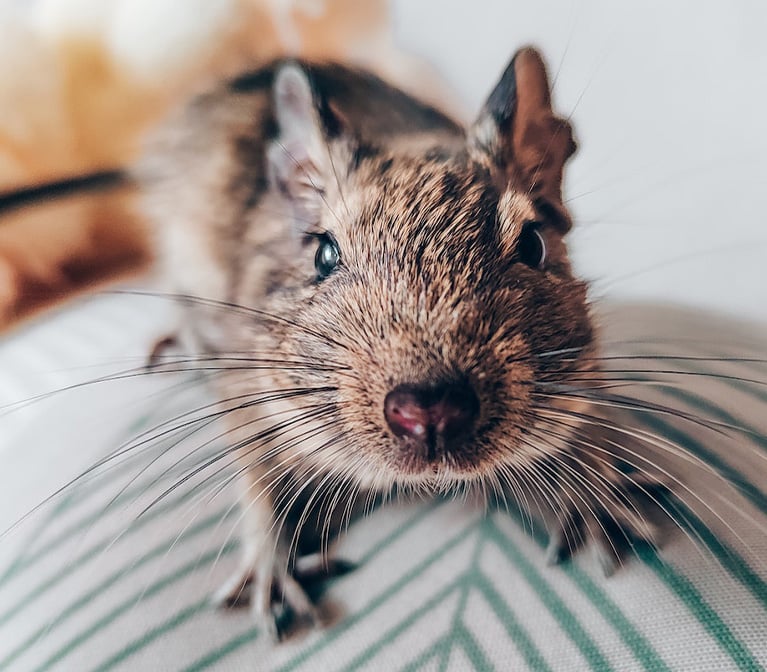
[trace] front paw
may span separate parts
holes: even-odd
[[[668,517],[668,500],[669,490],[665,484],[650,478],[639,477],[636,473],[615,471],[608,488],[603,484],[586,492],[564,489],[560,501],[566,501],[571,505],[564,510],[557,511],[550,527],[550,534],[546,557],[549,564],[558,564],[569,559],[586,544],[592,545],[598,562],[606,576],[612,575],[641,546],[658,547],[660,539],[659,522],[662,517]]]
[[[279,571],[277,562],[267,563],[262,562],[247,566],[243,566],[215,593],[214,602],[220,608],[235,609],[248,607],[255,622],[266,630],[274,641],[281,641],[293,630],[303,627],[316,627],[321,624],[316,608],[299,582],[291,572]]]

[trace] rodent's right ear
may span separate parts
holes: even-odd
[[[557,116],[552,110],[550,88],[544,61],[537,50],[527,47],[517,52],[489,96],[469,134],[469,146],[475,158],[499,170],[508,186],[528,194],[540,205],[546,205],[563,231],[570,228],[570,219],[561,197],[561,186],[564,164],[576,148],[569,122]]]
[[[297,65],[290,63],[282,66],[276,73],[273,90],[275,116],[279,133],[267,152],[270,176],[273,183],[282,195],[289,200],[298,220],[307,224],[319,220],[329,165],[328,148],[314,95],[305,71]]]

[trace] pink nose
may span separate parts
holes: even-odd
[[[452,383],[429,387],[407,384],[399,385],[389,392],[384,401],[384,414],[391,431],[398,437],[406,437],[424,445],[447,444],[470,431],[479,412],[479,402],[475,393],[469,385],[464,383]]]

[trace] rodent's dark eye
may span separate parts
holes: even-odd
[[[318,279],[325,279],[337,268],[340,262],[340,252],[337,243],[328,233],[317,236],[318,246],[315,256],[315,266]]]
[[[529,267],[538,269],[543,268],[546,257],[546,246],[543,237],[539,231],[539,222],[528,222],[524,224],[518,241],[517,252],[520,260]]]

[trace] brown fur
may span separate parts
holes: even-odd
[[[271,581],[281,586],[289,605],[304,616],[307,608],[289,574],[295,545],[330,533],[364,496],[397,488],[434,491],[471,486],[503,486],[547,509],[556,560],[581,544],[587,531],[619,560],[629,536],[650,536],[634,512],[643,488],[625,479],[616,459],[582,455],[590,440],[579,422],[559,422],[554,436],[537,395],[551,384],[598,377],[590,360],[597,348],[584,283],[572,275],[563,236],[571,224],[561,200],[561,169],[574,148],[569,126],[552,113],[541,57],[526,49],[511,64],[473,128],[466,131],[449,118],[367,74],[336,66],[303,66],[316,90],[311,110],[302,104],[300,76],[277,76],[279,65],[243,78],[200,99],[178,116],[143,168],[150,212],[161,226],[171,281],[177,291],[236,304],[232,311],[195,305],[183,330],[194,347],[220,353],[268,357],[285,365],[223,372],[216,382],[222,399],[262,398],[287,389],[313,390],[299,396],[228,412],[233,450],[239,454],[245,478],[246,550],[242,576],[229,590],[240,591],[255,578],[267,585],[256,589],[255,608],[262,619],[271,611]],[[466,381],[479,397],[480,414],[462,445],[440,451],[438,460],[391,433],[383,415],[384,396],[398,384],[430,384],[446,380]],[[543,269],[526,266],[518,250],[526,221],[536,220],[548,251]],[[313,262],[319,234],[331,234],[340,249],[341,265],[327,278],[318,282]],[[594,412],[585,402],[548,401],[549,409],[586,414]],[[308,412],[304,421],[279,425]]]

